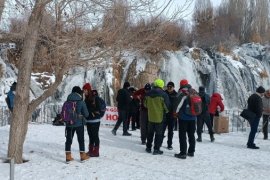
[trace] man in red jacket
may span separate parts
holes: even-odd
[[[223,100],[220,94],[218,93],[213,93],[211,97],[211,98],[209,106],[209,111],[211,119],[212,127],[213,125],[213,120],[214,116],[219,116],[219,113],[223,111],[224,111],[224,105],[222,101]]]

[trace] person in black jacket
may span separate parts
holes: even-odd
[[[205,88],[201,86],[199,88],[199,96],[201,97],[202,101],[202,112],[201,114],[197,116],[197,133],[198,137],[197,140],[198,142],[202,142],[202,135],[204,122],[207,126],[210,137],[211,142],[213,142],[215,139],[213,133],[212,125],[209,110],[208,112],[208,107],[210,103],[210,96],[205,92]]]
[[[254,149],[259,149],[259,148],[254,142],[255,137],[258,127],[260,119],[262,115],[263,110],[263,106],[262,97],[265,91],[265,89],[261,86],[256,89],[256,93],[252,94],[248,99],[248,110],[249,110],[256,114],[256,117],[253,119],[252,119],[249,121],[251,129],[248,140],[247,144],[247,148]]]
[[[88,145],[89,150],[88,150],[87,154],[92,157],[99,157],[100,141],[99,137],[100,119],[100,112],[101,106],[98,99],[98,93],[93,91],[91,86],[90,83],[86,83],[83,87],[83,91],[85,96],[85,101],[87,108],[89,112],[89,116],[87,117],[86,122],[87,130],[89,138],[89,147]]]
[[[123,122],[123,136],[131,136],[131,135],[128,131],[127,127],[128,115],[129,106],[131,101],[132,100],[131,95],[128,89],[130,87],[130,83],[129,82],[125,82],[123,88],[119,90],[117,96],[116,100],[118,103],[117,107],[118,109],[118,119],[112,131],[111,131],[113,135],[116,135],[116,132],[122,122]]]
[[[164,138],[165,133],[167,126],[168,128],[168,136],[167,145],[167,149],[171,150],[173,149],[172,145],[173,133],[175,122],[176,120],[177,122],[177,117],[176,119],[173,115],[173,105],[176,98],[177,93],[174,89],[175,86],[173,82],[169,82],[168,81],[167,88],[165,91],[168,95],[170,103],[170,106],[168,108],[169,112],[167,113],[166,114],[165,119],[163,123],[163,140]]]
[[[129,107],[130,109],[128,111],[128,118],[127,129],[129,129],[129,126],[131,122],[132,131],[136,131],[135,130],[140,128],[139,119],[139,110],[140,104],[138,103],[140,103],[138,99],[136,98],[134,98],[134,94],[136,91],[137,90],[133,87],[130,87],[129,90],[132,97],[133,97],[131,102],[130,103]]]

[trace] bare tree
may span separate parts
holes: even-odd
[[[144,10],[149,3],[153,3],[155,0],[139,0],[131,5],[126,3],[123,4],[129,8],[127,9],[121,7],[119,12],[112,13],[112,15],[117,14],[124,17],[117,17],[110,19],[120,21],[117,27],[117,22],[113,24],[104,21],[104,29],[102,29],[102,24],[99,18],[99,13],[110,12],[114,7],[118,7],[114,0],[97,1],[93,0],[61,0],[57,1],[47,0],[37,0],[34,4],[28,23],[23,41],[22,52],[19,68],[17,90],[10,132],[8,155],[9,158],[15,158],[16,163],[22,163],[23,146],[27,131],[28,123],[31,114],[37,106],[47,98],[53,94],[58,86],[62,81],[64,74],[68,72],[71,68],[79,66],[91,67],[100,63],[104,57],[109,55],[112,57],[115,52],[119,52],[124,45],[123,41],[132,35],[125,32],[124,29],[129,22],[128,11]],[[46,55],[46,60],[52,65],[51,67],[56,78],[54,83],[39,97],[30,102],[29,96],[30,80],[33,64],[36,59],[40,59],[40,52]],[[115,39],[114,43],[108,45],[103,48],[96,42],[106,42],[109,37],[104,35],[109,32],[113,34],[118,34],[122,33],[122,36],[118,35]],[[30,8],[32,2],[30,0]]]
[[[0,0],[0,22],[1,20],[4,9],[5,4],[5,0]]]
[[[206,49],[207,48],[211,47],[213,44],[213,39],[214,21],[213,8],[212,4],[210,0],[197,0],[195,3],[195,7],[193,16],[194,22],[195,39],[197,42],[199,47]]]

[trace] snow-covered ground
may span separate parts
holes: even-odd
[[[270,168],[270,141],[262,140],[262,133],[259,134],[255,141],[260,148],[259,150],[251,150],[246,148],[247,133],[233,133],[217,135],[214,143],[210,143],[208,134],[203,134],[203,143],[196,143],[196,152],[193,158],[189,157],[184,160],[175,158],[173,154],[179,152],[178,136],[176,130],[173,142],[173,150],[166,150],[166,139],[161,149],[164,151],[164,155],[153,155],[145,152],[145,146],[140,144],[140,136],[139,131],[132,131],[132,137],[126,137],[122,136],[122,129],[118,129],[117,136],[112,136],[110,131],[112,127],[102,126],[100,130],[101,145],[100,158],[92,158],[88,161],[84,163],[79,163],[79,155],[77,139],[75,134],[72,150],[75,161],[70,164],[65,164],[65,159],[64,146],[65,140],[64,127],[58,127],[50,125],[46,125],[30,124],[24,149],[24,157],[30,160],[28,163],[15,165],[15,179],[24,180],[59,180],[63,179],[68,180],[98,180],[107,180],[154,179],[168,180],[193,179],[211,179],[215,180],[224,179],[246,179],[244,180],[253,179],[268,180]],[[1,159],[6,157],[9,131],[9,126],[0,127],[0,155]],[[3,180],[9,179],[9,164],[0,163],[0,179]],[[88,143],[88,138],[86,130],[85,132],[86,146]]]

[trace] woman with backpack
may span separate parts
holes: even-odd
[[[68,97],[66,102],[64,103],[61,114],[63,119],[66,123],[66,127],[65,131],[66,139],[65,147],[66,157],[66,163],[69,163],[74,160],[71,154],[71,146],[75,132],[76,132],[78,140],[80,152],[80,157],[82,162],[90,158],[89,157],[85,152],[84,135],[84,127],[83,118],[85,118],[89,116],[88,111],[86,105],[83,100],[82,95],[82,91],[80,87],[78,86],[74,86],[72,90],[72,92]],[[73,112],[72,114],[72,110],[74,112],[75,109],[77,115],[75,120]]]
[[[83,92],[85,96],[85,101],[86,105],[89,112],[89,115],[86,121],[88,136],[89,134],[89,148],[88,155],[92,157],[99,157],[99,149],[100,145],[99,132],[100,124],[101,112],[101,105],[99,99],[98,101],[98,96],[96,91],[93,93],[90,83],[86,83],[83,87]]]

